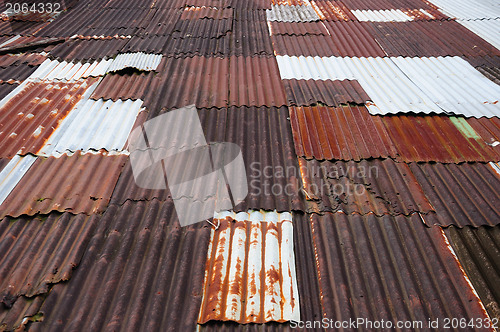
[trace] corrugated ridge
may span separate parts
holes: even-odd
[[[286,22],[271,21],[269,24],[269,33],[272,35],[295,35],[299,36],[316,35],[328,35],[329,33],[324,23],[322,22],[303,22],[299,24],[291,22]]]

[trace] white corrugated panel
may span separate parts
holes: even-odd
[[[35,161],[36,157],[31,155],[27,155],[23,157],[16,155],[10,161],[4,168],[0,173],[0,205],[1,205],[24,175],[29,169]]]
[[[92,63],[73,63],[64,61],[60,62],[56,60],[46,59],[27,80],[30,81],[47,81],[58,80],[66,82],[76,81],[83,78],[104,76],[113,60],[106,60],[96,61]]]
[[[266,10],[267,20],[270,21],[293,22],[305,22],[321,20],[318,15],[312,6],[302,5],[304,6],[280,5],[272,5],[272,9]]]
[[[118,71],[127,68],[134,68],[143,71],[152,71],[156,69],[160,63],[162,58],[162,54],[148,54],[140,52],[138,53],[131,53],[119,54],[113,61],[109,67],[108,72]]]
[[[497,0],[483,0],[479,1],[459,0],[428,0],[438,7],[440,11],[449,16],[458,20],[474,20],[491,19],[500,18],[500,2]]]
[[[356,17],[359,21],[376,22],[400,22],[413,21],[413,18],[405,14],[402,10],[398,9],[394,9],[390,10],[350,10]]]
[[[57,156],[68,151],[75,151],[80,150],[84,151],[105,149],[107,151],[122,151],[124,148],[131,130],[143,103],[141,100],[119,100],[115,102],[111,100],[104,101],[103,99],[95,100],[86,98],[81,101],[67,116],[56,129],[40,152],[39,155],[50,156],[48,155]]]
[[[200,311],[199,322],[203,323],[210,320],[229,320],[241,323],[262,323],[272,321],[279,321],[300,320],[299,299],[297,284],[293,240],[293,230],[292,217],[290,213],[284,213],[257,211],[250,211],[240,213],[226,212],[215,214],[214,223],[220,222],[220,226],[217,230],[213,229],[209,248],[202,307]]]
[[[470,20],[466,21],[462,20],[458,22],[500,50],[500,19],[493,19],[491,20]]]
[[[356,79],[370,97],[373,103],[367,103],[368,108],[372,114],[383,114],[404,112],[427,113],[441,113],[446,112],[477,117],[485,116],[490,117],[500,115],[500,87],[485,77],[464,60],[459,57],[415,58],[391,58],[301,57],[277,56],[277,61],[282,79],[308,79],[333,80]]]

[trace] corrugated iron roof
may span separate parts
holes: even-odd
[[[292,214],[283,213],[255,211],[237,213],[223,212],[214,216],[214,223],[221,226],[216,230],[212,229],[205,274],[204,295],[198,322],[202,324],[210,320],[235,321],[240,323],[278,321],[299,320],[300,316],[294,252]]]
[[[37,158],[35,156],[29,155],[23,157],[16,155],[6,163],[4,162],[9,159],[2,159],[3,163],[4,164],[0,173],[0,206],[16,186],[33,164]]]
[[[320,18],[312,6],[308,5],[297,6],[285,5],[272,5],[272,8],[266,11],[268,21],[293,22],[304,22],[315,21],[320,20]]]
[[[172,34],[172,38],[220,38],[232,31],[233,21],[230,17],[229,19],[204,19],[188,20],[184,19],[178,20],[175,26],[174,30]]]
[[[132,68],[136,69],[140,71],[152,71],[156,70],[162,59],[162,55],[151,54],[147,54],[141,52],[137,53],[128,53],[120,54],[116,56],[108,69],[108,72],[112,72],[122,70],[126,68]]]
[[[45,59],[45,57],[41,55],[37,54],[28,54],[10,55],[0,55],[0,81],[11,83],[18,83],[25,80],[28,77],[36,70],[37,66],[41,64]]]
[[[393,9],[391,10],[352,10],[352,12],[356,17],[359,21],[370,22],[405,22],[414,20],[409,16],[399,9]],[[430,19],[434,17],[429,16]]]
[[[3,83],[1,84],[0,85],[0,100],[2,100],[20,85],[16,84]]]
[[[476,67],[477,70],[492,81],[497,84],[500,85],[500,67],[496,67],[480,66],[481,67]]]
[[[207,222],[184,227],[179,226],[172,202],[161,203],[155,200],[151,202],[128,202],[121,206],[110,206],[100,220],[84,257],[68,283],[57,283],[51,290],[39,311],[43,316],[43,323],[31,325],[35,329],[101,330],[105,329],[120,330],[174,330],[193,331],[196,327],[196,322],[202,298],[202,289],[207,251],[210,237],[210,226]]]
[[[360,317],[370,321],[421,321],[422,327],[414,325],[409,330],[427,329],[425,324],[430,320],[458,317],[467,319],[488,318],[484,307],[467,280],[456,259],[446,244],[444,235],[439,227],[426,228],[417,214],[396,217],[388,215],[378,217],[372,214],[365,216],[340,212],[333,214],[329,213],[323,216],[311,215],[312,243],[315,249],[324,317],[338,321],[358,320]],[[369,325],[358,325],[353,328],[372,330]]]
[[[99,60],[107,58],[111,58],[118,54],[123,47],[128,43],[129,39],[121,38],[97,39],[90,38],[86,39],[77,38],[77,39],[69,40],[54,47],[49,51],[49,55],[61,60],[68,61]]]
[[[95,100],[103,99],[106,100],[110,99],[116,101],[119,99],[125,100],[130,99],[135,100],[140,99],[144,99],[152,80],[154,80],[157,74],[153,72],[133,72],[116,74],[112,73],[107,74],[100,82],[94,92],[92,93],[91,98]]]
[[[434,210],[408,165],[404,163],[397,163],[389,159],[381,160],[377,159],[357,161],[338,161],[332,162],[328,161],[306,160],[299,157],[299,163],[303,184],[303,190],[307,203],[307,211],[320,213],[342,211],[349,214],[356,213],[363,215],[370,214],[381,216],[385,214],[398,215],[409,215],[415,212],[427,213]]]
[[[322,20],[337,21],[343,21],[356,20],[356,17],[352,13],[345,5],[343,1],[333,0],[311,0],[310,2],[313,7],[318,15]]]
[[[389,11],[400,11],[412,18],[414,20],[434,20],[432,19],[441,20],[449,18],[439,11],[436,6],[426,1],[418,0],[342,0],[341,2],[347,7],[353,11],[382,11],[386,12]]]
[[[33,81],[50,81],[59,80],[67,82],[71,82],[85,78],[104,76],[113,60],[111,59],[84,63],[82,62],[73,63],[64,61],[60,62],[57,60],[52,60],[48,59],[43,62],[33,74],[31,74],[28,80]]]
[[[304,22],[299,24],[291,22],[287,22],[269,21],[269,31],[270,35],[295,35],[299,36],[316,35],[330,35],[324,23],[320,21],[321,22]]]
[[[494,117],[490,118],[479,118],[481,119],[471,118],[466,121],[473,129],[477,133],[484,139],[486,143],[492,147],[500,155],[500,117]]]
[[[274,56],[274,52],[271,38],[269,34],[264,11],[252,11],[248,13],[238,13],[238,17],[233,22],[233,29],[231,41],[231,46],[229,54],[236,56]]]
[[[73,152],[78,150],[85,151],[93,150],[97,151],[104,149],[109,152],[112,151],[120,151],[124,150],[129,134],[136,120],[138,114],[141,110],[142,100],[120,100],[116,101],[99,99],[99,100],[86,99],[79,103],[61,122],[39,153],[45,156],[53,156],[70,151]]]
[[[2,101],[3,105],[0,109],[0,143],[2,147],[0,151],[0,157],[12,157],[18,152],[22,154],[31,153],[36,155],[60,123],[82,98],[86,91],[97,79],[89,79],[68,83],[35,83],[31,82],[25,85],[24,88],[7,101]]]
[[[428,163],[411,163],[409,167],[435,210],[437,214],[437,220],[428,220],[423,216],[425,222],[430,225],[437,224],[444,226],[454,225],[461,227],[471,225],[476,227],[486,225],[494,226],[500,223],[500,196],[498,190],[500,183],[500,178],[494,169],[489,164],[475,163],[452,164]]]
[[[323,104],[329,106],[337,106],[350,103],[358,104],[362,104],[369,100],[369,97],[358,82],[355,80],[305,80],[287,79],[283,81],[287,97],[288,105],[299,106],[306,106],[319,104]]]
[[[491,19],[500,18],[500,7],[497,1],[493,0],[487,0],[472,3],[468,1],[460,0],[427,0],[431,3],[435,5],[444,13],[452,18],[456,18],[460,20],[474,20]]]
[[[499,18],[492,20],[479,20],[459,21],[460,25],[461,24],[482,38],[495,47],[500,51],[500,6],[498,6],[498,14]]]
[[[202,19],[204,18],[209,19],[218,19],[216,20],[224,19],[233,18],[233,8],[223,8],[207,6],[188,6],[183,9],[180,19],[183,20],[189,20]]]
[[[121,171],[127,157],[106,155],[102,153],[94,154],[90,153],[82,154],[78,152],[70,156],[64,155],[59,158],[50,157],[46,158],[39,157],[24,175],[0,207],[0,217],[8,216],[17,217],[21,215],[34,215],[38,213],[46,214],[53,211],[90,214],[103,212],[106,208]]]
[[[474,228],[470,227],[458,228],[452,226],[445,229],[445,233],[461,264],[464,269],[487,310],[490,318],[500,320],[500,250],[500,226]]]
[[[47,216],[27,217],[18,219],[6,218],[0,221],[0,249],[3,253],[0,259],[0,274],[2,278],[0,285],[0,302],[10,309],[21,295],[30,298],[38,295],[48,293],[52,284],[70,279],[74,269],[78,266],[90,239],[99,221],[97,216],[88,217],[81,214],[75,216],[69,213],[51,213]]]

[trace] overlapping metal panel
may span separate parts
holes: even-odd
[[[291,22],[286,22],[270,21],[269,24],[269,31],[270,35],[294,35],[298,36],[317,35],[330,35],[324,23],[320,21],[321,22],[304,22],[299,24]]]
[[[85,152],[91,150],[122,151],[125,147],[130,132],[136,120],[138,114],[141,110],[142,100],[120,100],[116,101],[99,99],[99,100],[86,99],[81,102],[72,110],[51,135],[42,149],[39,154],[46,156],[58,156],[58,154],[80,150]]]
[[[0,56],[0,81],[10,83],[18,83],[25,80],[28,77],[36,70],[37,66],[41,64],[45,59],[45,57],[37,54],[21,54],[17,55],[4,55]]]
[[[359,21],[370,22],[405,22],[414,20],[409,16],[399,9],[393,9],[391,10],[352,10],[352,12],[356,17]],[[429,18],[433,18],[430,15]]]
[[[342,107],[334,108],[319,106],[317,107],[290,107],[290,118],[297,155],[320,160],[359,160],[363,159],[397,157],[397,152],[379,116],[371,116],[366,108],[354,107]]]
[[[121,38],[93,39],[94,38],[83,39],[77,38],[79,39],[69,40],[56,46],[49,51],[49,54],[55,58],[67,61],[99,60],[107,58],[111,58],[118,54],[122,48],[126,45],[129,39]]]
[[[202,290],[206,259],[210,236],[210,226],[207,222],[180,228],[175,212],[173,202],[151,202],[128,202],[121,206],[110,206],[101,218],[84,257],[68,283],[59,283],[54,286],[38,312],[43,313],[43,322],[31,324],[33,329],[70,330],[131,330],[166,331],[171,330],[194,331],[202,297]]]
[[[356,161],[338,161],[332,162],[328,161],[306,160],[299,157],[299,163],[303,184],[303,191],[307,204],[308,211],[320,213],[342,211],[348,214],[355,213],[363,215],[370,214],[381,216],[385,214],[398,215],[409,215],[415,212],[427,213],[434,210],[417,180],[406,163],[397,163],[389,159],[381,160],[379,159]]]
[[[274,56],[274,52],[272,42],[269,34],[264,11],[251,11],[249,12],[244,12],[238,15],[239,17],[233,21],[233,29],[231,37],[230,52],[227,54],[238,56]]]
[[[4,83],[0,84],[0,100],[4,99],[4,98],[17,88],[18,88],[19,85],[17,84],[13,84]]]
[[[427,0],[436,6],[444,13],[450,17],[460,20],[474,20],[493,19],[500,18],[500,6],[496,0],[490,0],[476,1],[472,2],[464,0]]]
[[[30,81],[51,81],[60,80],[66,82],[73,82],[84,78],[104,76],[113,60],[111,59],[84,63],[80,62],[74,63],[64,61],[60,62],[57,60],[46,59],[28,79]]]
[[[2,100],[3,105],[0,109],[0,157],[11,157],[18,153],[24,154],[29,153],[37,154],[60,123],[83,97],[84,94],[91,85],[96,82],[96,79],[88,79],[70,83],[29,83],[18,93],[8,100]]]
[[[213,222],[220,225],[217,230],[213,229],[207,258],[203,299],[198,322],[202,324],[210,320],[235,321],[241,323],[262,323],[272,321],[280,322],[300,319],[299,302],[296,274],[293,235],[292,214],[258,211],[238,212],[222,212],[215,215]]]
[[[442,323],[444,318],[459,317],[466,319],[487,319],[486,311],[446,242],[440,227],[425,227],[417,213],[407,217],[386,215],[379,217],[372,215],[363,216],[339,212],[333,214],[329,213],[322,216],[312,215],[310,219],[313,237],[312,242],[315,248],[324,316],[339,321],[355,321],[360,318],[364,318],[364,323],[354,326],[354,330],[375,330],[374,325],[366,325],[370,321],[378,321],[393,322],[402,321],[421,322],[410,326],[407,330],[426,330],[428,322],[438,319]]]
[[[70,279],[74,269],[78,266],[90,239],[99,221],[99,217],[95,216],[89,217],[81,214],[75,216],[69,213],[51,213],[47,216],[31,217],[25,217],[17,219],[7,218],[0,221],[0,249],[2,253],[0,260],[0,302],[8,308],[12,308],[15,302],[22,296],[31,298],[38,295],[48,293],[52,284]]]
[[[494,117],[490,118],[479,118],[481,119],[471,118],[466,121],[473,129],[476,133],[480,135],[482,139],[498,153],[496,154],[500,154],[500,117]]]
[[[53,211],[90,214],[103,212],[107,206],[112,193],[126,159],[126,156],[114,156],[88,153],[84,154],[78,152],[70,156],[64,155],[59,158],[50,157],[46,158],[37,157],[37,159],[10,193],[0,207],[0,217],[8,216],[15,217],[22,215],[46,214]]]
[[[233,18],[233,14],[234,8],[222,8],[207,6],[188,6],[183,9],[180,19],[183,20],[208,19],[214,19],[218,20],[223,19],[229,19]]]
[[[475,68],[485,76],[495,83],[499,85],[500,85],[500,67],[496,67],[480,66],[482,67],[477,67]]]
[[[210,19],[182,20],[182,19],[177,21],[172,34],[172,38],[220,38],[228,34],[232,29],[233,23],[233,19],[216,19],[218,20]]]
[[[450,164],[432,163],[411,163],[410,168],[427,197],[437,213],[437,220],[428,220],[423,216],[424,220],[428,225],[437,224],[444,226],[453,225],[463,227],[468,225],[477,227],[485,225],[493,226],[500,223],[500,197],[498,189],[500,185],[500,178],[497,173],[489,164],[477,163]]]
[[[469,227],[459,228],[451,226],[445,229],[448,240],[453,248],[461,264],[487,310],[490,318],[500,320],[500,233],[500,226],[490,227],[481,227],[477,228]]]
[[[331,106],[338,106],[341,104],[347,104],[351,103],[358,104],[362,104],[369,100],[369,97],[358,82],[355,80],[300,80],[292,79],[290,80],[283,80],[288,103],[288,105],[299,106],[306,106],[320,104]]]
[[[268,21],[293,22],[303,22],[316,21],[320,20],[320,18],[312,6],[308,5],[299,6],[281,5],[272,5],[271,9],[266,11]]]
[[[36,160],[36,157],[29,155],[23,157],[16,155],[5,165],[3,167],[0,173],[0,207],[5,200],[30,168]]]
[[[162,55],[150,54],[140,52],[138,53],[129,53],[119,54],[113,61],[109,67],[107,73],[121,70],[127,68],[132,68],[136,69],[140,71],[152,71],[156,70],[160,63],[162,59]]]
[[[106,75],[100,82],[92,94],[90,99],[98,100],[100,99],[117,101],[118,99],[125,100],[132,99],[130,100],[144,99],[152,80],[156,77],[156,73],[146,72],[137,73],[136,71],[131,73],[121,73],[117,74],[111,73]]]
[[[337,21],[343,21],[356,20],[356,18],[351,12],[345,5],[342,1],[332,0],[311,0],[310,2],[313,7],[318,15],[322,20]]]
[[[495,47],[500,51],[500,6],[499,4],[498,9],[499,18],[492,20],[479,20],[459,21],[460,25],[461,24],[485,40]]]
[[[351,58],[329,57],[300,57],[276,56],[282,79],[327,79],[334,80],[357,79],[372,101],[366,105],[372,114],[383,114],[404,112],[425,113],[439,113],[448,112],[456,114],[462,114],[468,117],[490,117],[498,115],[500,111],[499,97],[500,93],[500,87],[489,80],[464,60],[459,57],[417,58]]]

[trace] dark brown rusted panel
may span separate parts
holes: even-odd
[[[444,226],[454,225],[459,227],[488,225],[492,226],[500,223],[500,197],[498,188],[500,188],[500,177],[490,165],[479,163],[448,164],[432,163],[410,163],[410,168],[436,212],[438,217],[436,221],[429,221],[424,219],[428,225],[437,224]]]
[[[202,297],[202,288],[205,264],[211,229],[207,222],[184,227],[179,225],[172,202],[159,202],[155,200],[150,202],[127,202],[122,206],[110,206],[102,217],[79,267],[75,270],[70,282],[55,284],[40,310],[44,321],[31,326],[35,330],[61,331],[66,330],[123,330],[146,331],[194,331]]]
[[[10,159],[6,158],[0,158],[0,173],[6,165],[10,162]]]
[[[15,302],[12,308],[7,308],[0,304],[0,330],[4,331],[23,330],[23,327],[27,325],[32,321],[40,319],[41,317],[37,315],[40,307],[44,300],[44,296],[39,296],[32,298],[27,298],[22,296]]]
[[[498,67],[477,67],[476,69],[481,72],[481,73],[492,81],[499,85],[500,85],[500,66]]]
[[[320,213],[342,211],[346,213],[373,214],[380,216],[385,214],[398,215],[409,215],[415,212],[427,213],[435,209],[426,197],[416,178],[406,163],[397,163],[389,159],[383,160],[363,160],[359,162],[350,161],[346,162],[341,161],[333,162],[312,160],[308,161],[299,157],[299,161],[308,211]]]
[[[9,216],[16,217],[22,215],[46,214],[52,211],[90,214],[103,212],[106,208],[121,171],[127,158],[122,155],[109,156],[103,153],[96,154],[76,152],[73,156],[64,155],[58,158],[51,157],[47,158],[39,157],[19,182],[0,207],[0,217]]]
[[[125,100],[130,99],[135,100],[139,99],[143,100],[147,92],[152,80],[154,80],[158,74],[150,72],[107,74],[99,84],[94,92],[92,93],[91,98],[97,100],[101,98],[106,100],[110,99],[116,101],[119,99]]]
[[[365,104],[370,98],[358,82],[354,80],[307,80],[287,79],[283,81],[287,97],[288,105],[299,106],[307,106],[321,104],[328,106],[340,106],[340,104]]]
[[[311,4],[320,18],[323,20],[334,21],[351,21],[349,20],[357,21],[356,17],[352,14],[350,10],[340,1],[336,0],[312,0]]]
[[[269,24],[269,30],[272,35],[297,35],[301,36],[314,35],[328,35],[329,33],[325,26],[323,22],[303,22],[299,23],[293,22],[288,22],[271,21]]]
[[[0,151],[0,157],[12,157],[20,151],[21,154],[31,153],[35,154],[40,150],[46,141],[60,123],[78,102],[87,88],[97,81],[96,77],[74,83],[28,83],[24,89],[8,101],[0,110],[0,144],[2,148]]]
[[[189,6],[185,7],[180,18],[182,20],[187,20],[210,19],[218,20],[227,19],[233,19],[233,8],[220,8],[218,3],[216,6],[207,6],[207,3],[202,6]]]
[[[480,118],[471,118],[467,119],[467,123],[474,129],[476,133],[482,137],[482,139],[496,151],[498,156],[500,156],[500,144],[496,142],[500,142],[500,117],[492,117],[490,118],[482,117]],[[496,162],[500,161],[500,157],[497,157],[494,161]]]
[[[224,36],[230,32],[233,28],[233,21],[231,17],[227,19],[195,19],[197,20],[184,19],[178,20],[175,26],[172,34],[172,38],[220,38]]]
[[[129,41],[128,39],[118,38],[114,38],[112,39],[77,39],[60,44],[54,47],[49,53],[53,57],[67,61],[80,60],[98,60],[106,58],[110,58],[116,56]]]
[[[314,158],[318,160],[354,160],[358,161],[362,159],[397,157],[397,153],[393,143],[385,129],[380,117],[370,115],[365,107],[350,107],[350,106],[334,108],[319,106],[321,107],[290,107],[290,118],[297,155],[305,157],[309,159]]]
[[[231,55],[240,56],[268,56],[272,57],[274,54],[271,38],[269,32],[265,15],[265,11],[240,11],[236,13],[233,25],[233,31],[231,41]]]
[[[495,318],[500,321],[500,226],[492,227],[483,227],[475,228],[467,226],[461,229],[452,226],[445,229],[445,233],[461,264],[464,269],[487,310],[491,318]]]
[[[0,305],[10,309],[14,306],[19,297],[23,296],[31,298],[38,295],[48,293],[52,284],[70,279],[74,269],[78,266],[90,239],[99,221],[99,217],[95,216],[64,214],[54,212],[46,216],[25,217],[17,219],[7,218],[0,221],[0,249],[2,253],[0,260]]]
[[[19,86],[19,84],[15,84],[3,83],[1,84],[0,85],[0,100],[2,99]]]
[[[361,318],[372,321],[382,320],[394,322],[401,321],[422,321],[422,330],[427,330],[427,321],[438,319],[442,322],[444,318],[455,317],[470,319],[487,318],[484,308],[467,281],[456,259],[448,247],[440,227],[427,228],[416,213],[408,217],[387,215],[379,217],[373,215],[363,216],[356,214],[347,215],[342,212],[321,216],[315,215],[311,216],[313,239],[317,260],[324,317],[337,321],[354,320]],[[372,330],[364,326],[358,326],[358,330],[363,329]],[[418,330],[416,326],[410,330]]]
[[[384,22],[368,23],[373,26],[375,39],[386,53],[390,56],[424,57],[437,56],[466,56],[471,57],[500,55],[500,51],[477,35],[455,21],[415,21],[413,22]]]

